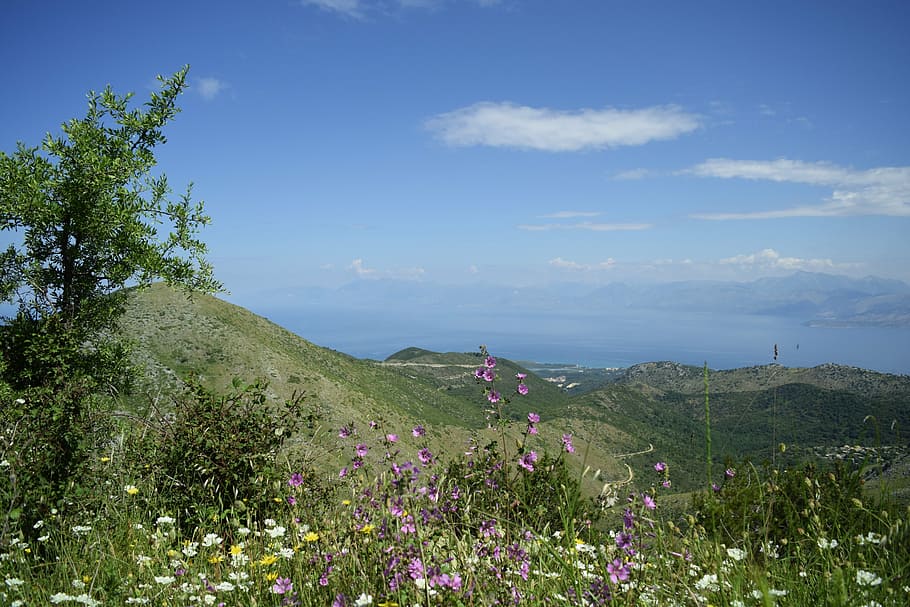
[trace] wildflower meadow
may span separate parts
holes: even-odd
[[[789,469],[730,463],[682,508],[663,505],[673,490],[674,468],[657,459],[630,484],[602,482],[600,494],[587,494],[569,459],[585,460],[569,433],[544,440],[537,412],[515,420],[505,412],[510,399],[533,399],[523,375],[502,377],[495,358],[484,352],[474,376],[490,429],[447,457],[433,451],[425,426],[391,427],[382,419],[357,421],[331,429],[342,463],[330,476],[297,466],[287,447],[306,431],[290,422],[304,418],[299,400],[280,410],[267,407],[260,385],[221,399],[200,389],[157,428],[123,417],[112,433],[97,444],[62,498],[32,516],[5,508],[0,544],[0,603],[7,605],[160,605],[382,607],[497,605],[567,605],[754,606],[789,605],[895,606],[910,604],[910,513],[886,495],[865,492],[858,469],[808,465]],[[8,424],[0,447],[1,497],[12,504],[29,456],[26,443]]]

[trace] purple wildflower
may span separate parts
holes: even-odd
[[[428,464],[432,461],[433,457],[432,452],[428,448],[424,447],[418,451],[418,459],[424,464]]]
[[[363,457],[367,454],[368,450],[367,444],[360,443],[355,446],[355,452],[358,457]]]
[[[725,471],[725,477],[728,479],[732,479],[735,475],[736,474],[735,470],[731,468],[727,468]]]
[[[488,368],[483,370],[482,375],[483,379],[488,382],[492,382],[495,378],[495,372],[491,369]]]
[[[324,587],[328,585],[328,577],[332,570],[334,566],[328,566],[325,570],[320,577],[318,581],[319,585]]]
[[[629,567],[621,561],[622,560],[618,558],[607,564],[607,570],[610,575],[610,581],[614,584],[618,584],[619,582],[627,580],[629,577]]]
[[[277,594],[282,594],[289,593],[293,591],[293,584],[290,578],[284,578],[278,577],[271,589],[272,593]]]
[[[477,379],[483,379],[484,377],[484,368],[480,367],[482,368],[477,368],[474,373],[474,377]]]
[[[721,489],[721,487],[715,483],[712,483],[712,490],[715,492],[719,492]]]
[[[491,403],[495,404],[501,400],[501,393],[495,390],[492,390],[488,393],[487,398]]]
[[[338,593],[335,598],[330,607],[347,607],[348,603],[346,598],[344,594]]]
[[[519,460],[519,465],[523,468],[530,472],[534,472],[534,464],[538,458],[536,452],[530,451],[522,456]]]
[[[522,383],[517,384],[517,392],[521,395],[527,395],[529,390],[526,384]]]
[[[412,431],[412,434],[416,439],[425,435],[425,428],[421,425],[417,425],[419,426],[414,427]]]
[[[408,572],[409,576],[413,579],[419,579],[424,578],[425,574],[424,564],[417,558],[413,558],[408,565]]]
[[[652,510],[656,509],[656,503],[652,496],[643,493],[642,498],[644,504],[647,509]]]
[[[416,527],[414,519],[410,514],[404,520],[401,526],[401,532],[405,534],[412,533],[416,533]]]
[[[575,449],[572,440],[572,434],[562,434],[562,441],[564,449],[567,453],[574,453]]]
[[[379,427],[379,423],[374,420],[369,421],[369,425],[370,429],[375,429]]]
[[[388,442],[393,443],[397,442],[399,438],[397,434],[393,434],[391,433],[386,435],[386,438]]]
[[[292,506],[296,505],[297,501],[295,497],[293,496],[289,496],[285,499],[287,499],[287,503],[291,506]]]
[[[661,484],[663,488],[670,488],[671,486],[671,482],[669,479],[665,479]]]
[[[288,485],[292,487],[297,487],[304,483],[304,479],[301,473],[293,473],[288,481]]]
[[[353,426],[344,426],[340,428],[338,435],[339,437],[344,439],[349,437],[353,434],[354,430],[353,431]]]
[[[540,421],[540,417],[537,413],[531,412],[532,413],[528,413],[527,420],[528,418],[529,423],[533,424],[541,422]]]
[[[521,380],[525,379],[527,376],[527,374],[523,373],[517,373],[515,377],[517,378],[515,379]]]
[[[666,463],[661,461],[654,464],[654,469],[659,473],[663,472],[667,469],[667,465]]]
[[[538,433],[538,428],[532,424],[529,424],[527,428],[527,433],[530,435],[537,435]]]
[[[491,519],[481,522],[480,527],[480,531],[483,537],[498,537],[502,535],[496,529],[496,521]]]
[[[484,362],[485,368],[486,366],[489,370],[495,367],[497,363],[495,358],[491,356],[487,356]]]
[[[344,478],[346,477],[348,473],[348,469],[347,467],[343,467],[339,472],[338,476],[340,477],[338,478]]]
[[[616,535],[615,540],[617,547],[621,549],[626,550],[632,547],[634,538],[633,535],[625,532],[621,532]]]

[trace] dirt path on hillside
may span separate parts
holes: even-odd
[[[649,443],[649,447],[644,450],[630,453],[622,454],[615,454],[611,456],[617,459],[624,459],[632,456],[644,454],[649,453],[654,451],[654,447],[653,444]]]

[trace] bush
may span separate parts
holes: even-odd
[[[313,425],[315,413],[303,414],[303,395],[295,395],[280,406],[267,403],[265,382],[244,385],[235,379],[231,393],[220,396],[202,386],[197,380],[191,379],[184,394],[176,400],[175,411],[156,421],[152,461],[157,478],[159,496],[188,529],[219,514],[249,510],[256,516],[274,507],[280,481],[287,477],[287,471],[279,469],[278,456],[288,441],[308,424]]]
[[[110,417],[104,399],[93,394],[91,381],[77,379],[54,387],[28,389],[20,392],[17,399],[5,394],[0,420],[3,471],[0,475],[0,499],[2,503],[0,543],[5,543],[18,528],[27,539],[38,534],[32,524],[46,517],[54,509],[63,509],[64,503],[89,490],[83,472],[90,455],[109,433]]]
[[[564,458],[542,454],[534,463],[534,472],[526,471],[504,460],[499,454],[494,442],[484,447],[474,450],[471,456],[458,458],[449,463],[445,477],[459,480],[466,495],[470,495],[473,510],[519,528],[547,529],[563,531],[573,526],[578,521],[593,522],[601,513],[592,499],[583,497],[578,479],[570,476]]]
[[[850,469],[841,462],[829,470],[820,470],[815,464],[810,463],[783,471],[766,466],[760,470],[750,466],[741,467],[751,472],[728,477],[722,486],[709,493],[695,494],[694,507],[699,523],[722,542],[732,545],[749,537],[784,546],[788,550],[801,543],[810,551],[817,537],[845,537],[864,532],[874,525],[873,516],[863,505],[863,483],[860,469]]]

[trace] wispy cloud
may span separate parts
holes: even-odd
[[[447,0],[315,0],[299,0],[303,6],[313,6],[329,12],[356,19],[364,19],[368,16],[385,15],[393,14],[396,8],[405,9],[413,9],[436,10],[444,7]],[[474,0],[475,5],[485,8],[501,5],[501,0]]]
[[[910,167],[884,167],[865,170],[856,170],[822,162],[813,163],[784,159],[768,161],[736,160],[720,158],[710,160],[681,172],[702,177],[731,178],[796,183],[832,188],[832,194],[820,204],[799,206],[794,208],[740,213],[717,213],[692,215],[696,218],[712,220],[767,219],[793,217],[826,217],[867,215],[910,216]]]
[[[601,212],[581,211],[558,211],[560,212],[538,216],[541,218],[552,218],[559,219],[583,217],[595,217],[601,215]]]
[[[618,180],[640,180],[656,174],[654,170],[643,168],[638,168],[619,172],[614,174],[611,179]]]
[[[578,230],[582,230],[602,232],[613,231],[629,231],[646,230],[651,228],[653,224],[638,224],[604,223],[582,222],[580,223],[560,223],[538,224],[522,224],[517,226],[518,229],[528,231]]]
[[[359,0],[301,0],[303,5],[315,6],[321,9],[358,19],[364,18],[365,14],[364,3]]]
[[[720,265],[742,266],[759,270],[779,270],[794,271],[798,270],[813,271],[818,271],[855,268],[859,264],[849,263],[837,263],[828,258],[819,259],[790,257],[783,256],[771,247],[758,252],[747,254],[742,254],[719,260]]]
[[[500,103],[482,102],[430,118],[425,125],[446,143],[455,146],[474,146],[478,145],[560,152],[642,145],[652,141],[671,139],[698,129],[700,123],[698,117],[672,105],[628,110],[610,108],[567,111],[521,106],[506,102]]]
[[[356,258],[358,259],[354,259],[348,267],[348,269],[353,271],[357,275],[362,277],[367,276],[372,276],[376,274],[376,269],[367,268],[361,258]]]
[[[227,88],[227,84],[219,79],[212,77],[204,77],[197,80],[197,91],[205,100],[211,100],[218,96],[221,92]]]
[[[612,268],[616,265],[616,261],[612,257],[606,260],[595,264],[584,264],[558,257],[547,262],[551,267],[573,271],[580,271],[607,270]]]
[[[407,268],[401,268],[389,270],[381,270],[367,267],[363,259],[357,258],[351,262],[347,269],[361,278],[390,278],[406,280],[415,280],[421,278],[426,272],[423,268],[419,267]]]

